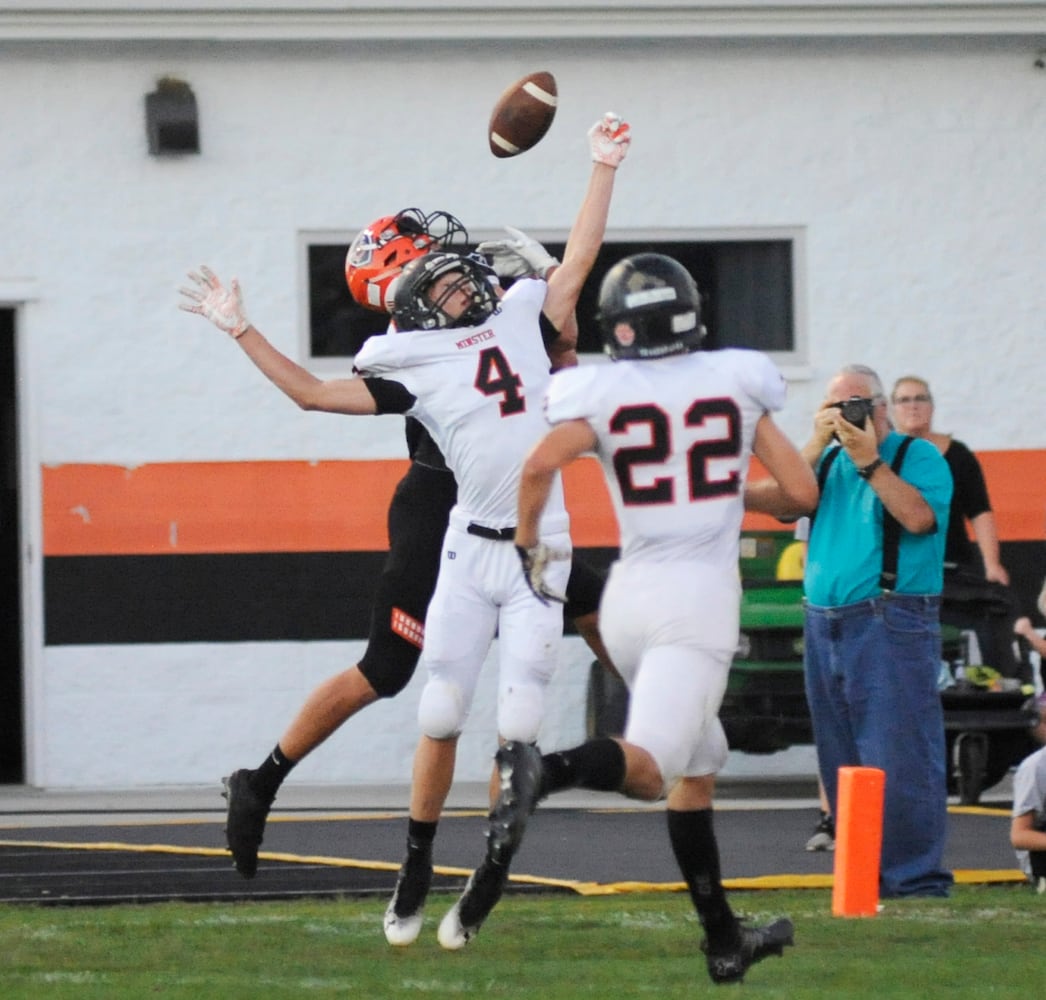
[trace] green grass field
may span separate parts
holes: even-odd
[[[445,893],[432,898],[423,937],[411,948],[395,950],[385,944],[381,929],[384,899],[214,904],[164,904],[69,908],[0,905],[0,997],[9,1000],[170,997],[220,1000],[306,997],[389,998],[401,997],[602,998],[692,998],[737,990],[767,998],[1028,998],[1041,995],[1046,974],[1046,899],[1025,885],[959,886],[948,900],[888,901],[876,918],[832,918],[828,890],[733,892],[734,909],[759,921],[787,913],[796,923],[796,946],[753,967],[742,987],[711,985],[698,946],[700,931],[685,893],[666,893],[587,897],[553,894],[506,897],[476,939],[461,953],[443,953],[435,939],[435,925],[452,900]]]

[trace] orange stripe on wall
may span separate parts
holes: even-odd
[[[1000,538],[1007,541],[1026,540],[1043,540],[1046,536],[1046,449],[1034,450],[1008,450],[977,452],[986,480]]]
[[[81,464],[44,467],[42,476],[45,555],[88,555],[228,553],[298,551],[378,551],[387,548],[386,512],[394,487],[407,468],[406,460],[342,462],[262,461],[146,464],[135,468]]]
[[[407,465],[405,459],[362,461],[258,461],[149,464],[133,468],[108,465],[72,464],[42,468],[44,555],[190,554],[301,551],[380,551],[387,547],[386,517],[389,500]],[[1002,540],[1041,540],[1046,532],[1046,449],[980,452]],[[618,539],[616,523],[599,463],[588,457],[567,468],[564,479],[575,544],[581,547],[613,547]],[[745,515],[744,530],[789,530],[771,517]]]

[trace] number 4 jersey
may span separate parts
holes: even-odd
[[[552,424],[577,419],[586,419],[598,436],[597,452],[610,487],[620,530],[622,559],[660,562],[694,560],[715,564],[732,573],[737,571],[744,488],[756,425],[763,414],[783,407],[786,390],[785,380],[769,358],[756,351],[734,349],[676,355],[654,360],[626,360],[563,370],[552,378],[546,401],[546,415]]]
[[[549,361],[542,338],[540,319],[547,286],[543,280],[520,280],[501,298],[499,310],[480,326],[429,331],[394,332],[369,338],[356,357],[356,369],[366,380],[381,412],[405,413],[418,419],[436,440],[458,482],[458,507],[479,523],[496,528],[514,526],[517,514],[517,496],[522,464],[529,450],[549,429],[542,412],[542,397],[550,382]],[[563,522],[564,510],[561,484],[557,481],[545,515]]]

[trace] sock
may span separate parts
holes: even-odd
[[[423,822],[409,817],[407,841],[408,856],[417,855],[431,857],[432,849],[436,833],[438,822]]]
[[[589,741],[573,749],[544,755],[542,759],[543,773],[541,793],[542,798],[554,792],[575,787],[604,791],[618,791],[623,786],[626,770],[625,754],[619,743],[611,738],[605,737]]]
[[[297,762],[286,758],[278,743],[271,753],[251,775],[250,780],[251,786],[257,794],[267,798],[270,802],[274,799],[278,789]]]
[[[712,809],[702,809],[691,811],[667,810],[668,830],[673,851],[690,893],[691,898],[712,948],[731,947],[737,939],[737,921],[729,905],[722,885],[718,849],[713,827]]]

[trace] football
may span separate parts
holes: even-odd
[[[534,147],[545,136],[553,121],[557,106],[557,89],[555,80],[551,73],[542,71],[529,74],[511,85],[500,95],[491,114],[488,131],[489,147],[494,156],[500,158],[513,157]]]

